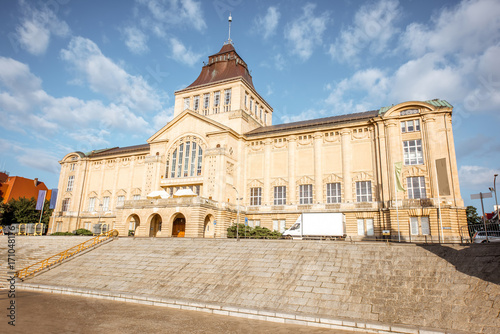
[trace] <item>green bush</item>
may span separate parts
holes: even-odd
[[[266,227],[262,227],[258,226],[254,227],[245,226],[244,224],[239,224],[239,238],[251,238],[264,239],[262,238],[269,239],[279,239],[282,234],[276,231],[272,231]],[[227,229],[227,238],[236,238],[236,232],[237,228],[235,224]]]
[[[90,231],[86,229],[82,228],[75,231],[76,236],[77,235],[79,235],[90,236],[94,234]]]
[[[53,236],[62,236],[75,235],[71,232],[56,232],[51,234]]]

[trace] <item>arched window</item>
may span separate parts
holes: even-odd
[[[168,158],[166,165],[166,177],[175,178],[201,176],[202,174],[202,165],[203,149],[196,141],[187,141],[180,144]],[[168,170],[169,166],[171,169],[169,174]]]

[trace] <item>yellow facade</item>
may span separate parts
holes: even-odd
[[[59,197],[50,225],[50,231],[72,231],[78,228],[90,228],[99,221],[119,230],[122,236],[133,230],[136,236],[176,237],[225,237],[227,228],[237,220],[238,192],[241,223],[246,218],[249,224],[282,230],[291,226],[302,212],[343,212],[346,216],[347,235],[354,240],[380,238],[384,231],[390,231],[391,237],[416,241],[459,241],[459,227],[466,224],[465,209],[460,194],[451,119],[453,107],[444,100],[410,101],[372,111],[272,126],[272,107],[255,91],[247,67],[231,45],[225,45],[220,52],[212,56],[195,83],[175,93],[174,118],[142,145],[93,151],[88,153],[77,152],[69,153],[60,162]],[[198,195],[166,198],[147,198],[152,192],[164,189],[172,196],[181,188],[190,188]],[[404,191],[396,191],[395,165],[402,162],[400,178]],[[216,66],[223,66],[225,77],[221,78]]]

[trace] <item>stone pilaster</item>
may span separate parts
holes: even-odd
[[[296,186],[295,163],[296,147],[297,145],[296,140],[296,136],[291,136],[287,138],[288,142],[288,186],[289,184],[287,204],[297,204],[296,199]]]
[[[352,153],[351,148],[351,130],[345,129],[340,132],[341,136],[342,158],[342,164],[343,188],[342,190],[344,194],[343,198],[345,202],[349,203],[353,202],[352,184],[351,165],[351,157]]]
[[[315,133],[314,136],[314,177],[315,181],[314,192],[315,196],[314,197],[316,203],[325,203],[323,191],[322,163],[322,148],[323,140],[322,142],[323,137],[321,133]]]
[[[267,138],[264,142],[264,185],[262,197],[263,201],[262,202],[263,205],[271,205],[272,196],[271,195],[272,189],[271,191],[270,176],[271,168],[272,164],[271,157],[271,150],[273,141]]]

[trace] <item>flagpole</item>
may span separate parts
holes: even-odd
[[[396,172],[394,169],[394,184],[395,194],[396,204],[395,202],[396,208],[397,217],[398,231],[398,241],[401,242],[400,226],[399,219],[398,201],[398,197],[397,194],[398,192],[397,187]],[[394,168],[395,170],[395,165]]]

